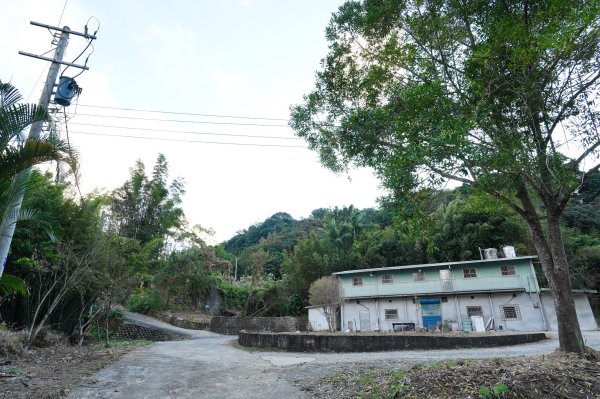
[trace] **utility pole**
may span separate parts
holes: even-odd
[[[45,57],[20,51],[19,54],[51,62],[46,81],[40,98],[38,103],[38,107],[46,109],[48,108],[61,65],[66,65],[85,70],[90,69],[84,65],[79,65],[62,61],[67,47],[70,34],[82,36],[91,40],[95,40],[96,36],[85,33],[71,31],[67,25],[62,28],[39,23],[31,21],[31,24],[37,26],[51,30],[61,32],[53,58]],[[20,211],[23,199],[22,194],[17,197],[12,205],[13,212],[10,212],[7,225],[0,235],[0,277],[2,276],[16,224],[18,215]],[[28,136],[28,140],[33,139],[39,139],[44,122],[40,121],[32,124]],[[29,168],[20,173],[19,179],[28,180],[30,173]]]

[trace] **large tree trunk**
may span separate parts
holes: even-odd
[[[552,266],[548,271],[544,270],[550,286],[551,291],[553,295],[557,318],[560,346],[561,350],[569,352],[577,352],[582,353],[585,349],[585,345],[580,328],[576,312],[572,291],[572,286],[567,258],[562,237],[559,218],[553,216],[548,218],[548,230],[550,253]]]
[[[541,224],[540,218],[525,188],[521,186],[516,194],[523,205],[524,212],[522,215],[527,223],[545,276],[548,282],[553,298],[557,319],[560,350],[567,352],[584,353],[585,346],[579,324],[572,292],[572,288],[568,264],[560,227],[560,215],[554,214],[550,211],[547,212],[547,221],[548,233],[546,234]]]

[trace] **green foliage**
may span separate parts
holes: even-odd
[[[229,310],[233,310],[244,309],[247,299],[251,292],[250,287],[248,286],[231,284],[223,282],[217,287],[219,291],[223,297],[223,305],[224,309]]]
[[[496,383],[491,389],[485,386],[481,386],[479,390],[479,394],[481,399],[487,399],[500,398],[511,391],[506,384],[500,383]]]
[[[144,289],[140,289],[139,291],[130,295],[128,299],[128,309],[133,312],[143,313],[146,314],[152,311],[157,311],[162,309],[163,305],[163,300],[158,292],[154,290]]]
[[[171,234],[174,229],[182,228],[184,218],[183,211],[179,206],[181,202],[181,197],[185,192],[182,181],[176,179],[168,184],[168,165],[164,155],[159,154],[150,179],[146,174],[144,164],[140,161],[130,170],[131,174],[123,186],[112,193],[113,198],[110,205],[111,215],[111,224],[117,234],[138,240],[143,246],[154,240],[162,239]]]
[[[0,278],[0,301],[4,297],[14,294],[22,296],[26,296],[29,295],[28,287],[26,285],[21,279],[15,276],[4,273]]]
[[[500,204],[495,207],[484,207],[475,195],[466,199],[458,198],[446,205],[440,206],[435,214],[435,226],[432,232],[435,245],[434,257],[436,261],[476,260],[480,258],[479,248],[498,248],[502,246],[517,243],[527,243],[527,228],[524,222],[516,218],[507,206]],[[518,253],[523,253],[526,248],[521,244],[517,249]]]

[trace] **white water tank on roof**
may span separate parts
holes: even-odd
[[[498,257],[498,252],[496,248],[488,248],[484,249],[484,258],[487,259],[497,259]]]
[[[515,248],[512,246],[504,246],[503,249],[504,257],[507,258],[514,258],[517,256],[516,253]]]

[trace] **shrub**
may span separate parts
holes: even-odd
[[[18,354],[21,350],[25,342],[26,336],[26,332],[23,330],[16,331],[10,330],[5,327],[0,325],[0,355],[4,356],[8,356],[10,354]]]
[[[46,328],[43,328],[37,335],[35,339],[32,344],[33,346],[41,348],[45,347],[49,347],[54,345],[61,341],[65,338],[63,334]]]
[[[163,306],[163,302],[162,298],[158,292],[152,290],[142,289],[140,291],[134,294],[131,294],[128,300],[128,309],[133,312],[143,313],[145,314],[151,311],[156,311],[161,310]]]

